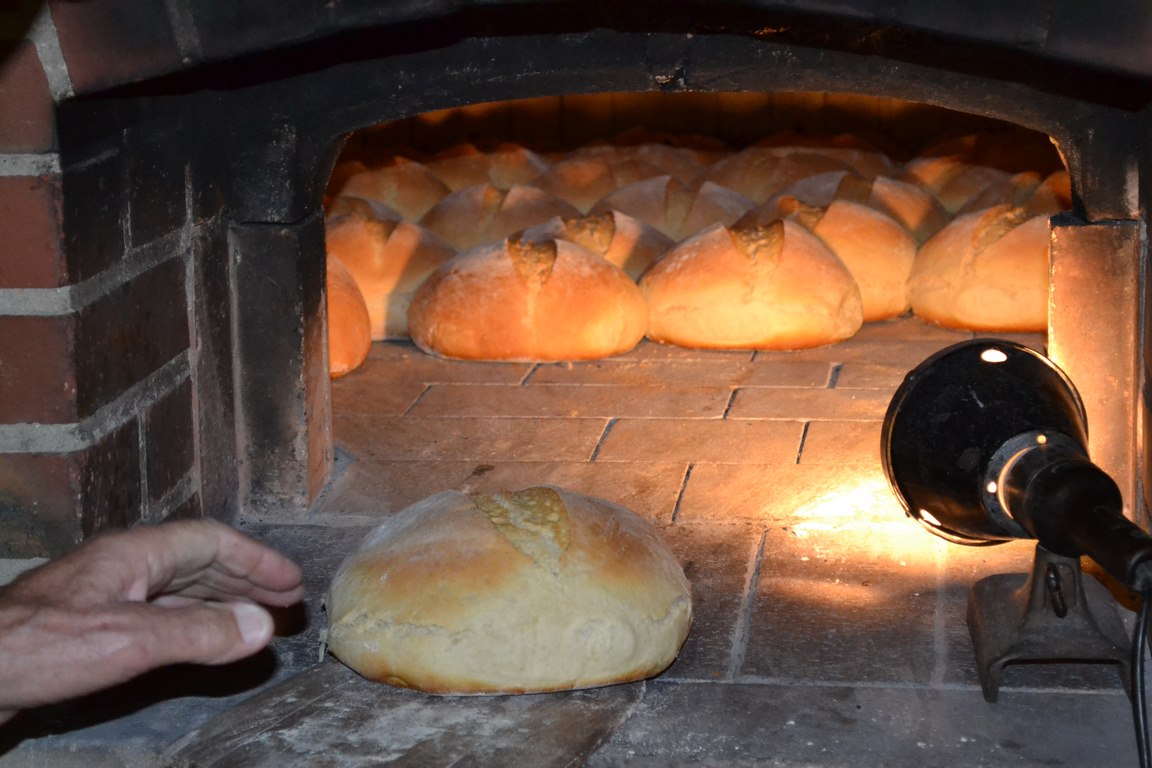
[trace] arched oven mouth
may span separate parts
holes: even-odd
[[[843,344],[796,352],[702,351],[646,341],[621,356],[580,363],[466,363],[429,356],[407,341],[376,342],[363,369],[333,382],[329,377],[324,196],[341,152],[362,142],[357,132],[382,124],[435,134],[441,148],[466,138],[476,125],[452,114],[514,114],[560,126],[554,111],[516,111],[542,102],[581,112],[587,129],[614,100],[630,115],[627,97],[659,108],[672,134],[699,133],[700,105],[728,103],[732,147],[750,143],[788,125],[749,127],[771,110],[739,111],[760,98],[791,118],[839,133],[843,120],[885,127],[922,120],[1048,136],[1070,177],[1071,204],[1050,220],[1049,330],[1013,337],[1050,353],[1084,397],[1092,455],[1120,484],[1128,516],[1146,523],[1145,271],[1148,108],[1152,75],[1144,44],[1150,13],[1133,1],[1128,21],[1068,3],[1006,1],[978,12],[949,4],[769,2],[592,4],[527,2],[330,3],[289,13],[271,0],[251,16],[224,3],[172,0],[160,11],[124,16],[93,3],[50,3],[55,27],[36,26],[40,58],[62,50],[72,82],[51,109],[55,144],[36,156],[15,147],[0,161],[0,202],[6,177],[58,190],[51,209],[59,239],[59,281],[16,283],[0,268],[0,420],[0,509],[12,512],[36,547],[8,555],[54,554],[103,528],[187,516],[229,519],[310,564],[309,629],[279,647],[293,671],[312,667],[326,576],[370,524],[427,494],[449,487],[477,492],[553,481],[629,505],[655,523],[687,568],[697,601],[696,626],[676,666],[623,705],[619,729],[597,732],[602,765],[651,753],[653,762],[702,748],[733,764],[781,755],[758,728],[767,716],[785,752],[807,761],[816,741],[831,750],[830,764],[852,763],[864,745],[886,760],[926,712],[931,725],[911,744],[961,763],[971,727],[1038,760],[1068,758],[1026,712],[1058,688],[1087,730],[1127,744],[1127,709],[1111,669],[1023,670],[1004,687],[1024,705],[1007,716],[966,707],[978,687],[960,625],[966,585],[987,572],[1025,568],[1031,552],[1017,546],[945,550],[905,520],[883,479],[876,455],[884,406],[905,372],[958,336],[908,317],[871,325]],[[44,385],[53,350],[68,386]],[[600,126],[602,137],[633,126]]]

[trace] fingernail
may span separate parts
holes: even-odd
[[[261,607],[247,603],[235,603],[230,605],[243,640],[246,645],[264,645],[270,638],[273,631],[273,622],[271,616]]]

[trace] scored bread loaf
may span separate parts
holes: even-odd
[[[738,192],[708,181],[697,184],[685,184],[670,176],[661,176],[634,183],[619,189],[594,205],[590,212],[596,214],[611,210],[623,212],[652,226],[674,241],[679,241],[713,224],[732,224],[756,203]]]
[[[524,230],[522,237],[526,240],[556,238],[571,241],[603,257],[620,268],[633,279],[637,279],[649,266],[672,247],[673,241],[655,228],[635,218],[613,209],[602,213],[568,218],[555,217],[537,226]]]
[[[822,240],[848,269],[860,289],[864,322],[890,319],[904,314],[909,308],[908,281],[917,252],[916,243],[911,233],[892,218],[866,205],[845,200],[835,200],[826,207],[807,206],[792,198],[781,198],[780,203],[781,212],[788,218],[799,223]]]
[[[329,622],[328,648],[336,657],[366,678],[397,686],[443,694],[500,694],[571,690],[643,679],[659,673],[673,661],[690,629],[692,609],[689,585],[674,555],[650,524],[620,505],[553,486],[539,486],[512,493],[467,496],[453,490],[433,495],[399,512],[373,531],[335,573],[325,604]]]
[[[606,152],[598,153],[575,153],[556,161],[544,172],[532,181],[532,185],[570,203],[582,212],[588,212],[595,203],[623,186],[646,179],[667,175],[661,168],[641,160],[621,156],[617,158]]]
[[[421,225],[462,252],[480,245],[498,242],[514,233],[556,216],[578,216],[579,212],[575,207],[541,189],[532,186],[516,184],[507,189],[501,189],[491,184],[485,183],[455,191],[444,198],[425,214],[420,221]]]
[[[734,230],[717,224],[678,244],[641,277],[639,285],[649,303],[649,339],[688,347],[713,348],[797,349],[834,343],[853,336],[863,324],[860,291],[848,270],[822,241],[795,222],[776,220],[762,227]]]
[[[427,168],[418,162],[401,157],[393,157],[387,164],[380,167],[366,168],[347,175],[335,190],[336,195],[358,197],[383,203],[407,220],[416,221],[429,209],[450,192],[449,188]]]
[[[428,169],[440,178],[453,192],[480,184],[491,184],[500,189],[507,189],[514,185],[529,182],[546,170],[549,164],[545,158],[525,147],[511,142],[503,142],[488,150],[483,150],[470,143],[459,144],[439,152],[424,162]]]
[[[373,340],[408,337],[407,310],[416,289],[437,267],[457,254],[454,248],[415,224],[404,221],[379,220],[356,213],[328,217],[326,221],[326,247],[329,259],[336,258],[342,262],[358,285],[366,303],[370,322],[370,333]]]
[[[919,318],[940,326],[970,330],[1006,332],[1036,332],[1046,330],[1049,278],[1049,215],[1032,216],[1026,209],[1003,205],[958,217],[923,245],[918,252],[909,283],[910,300],[914,314]]]
[[[557,239],[529,240],[516,237],[461,253],[437,269],[416,292],[409,310],[409,328],[413,342],[426,352],[448,358],[527,361],[557,361],[590,359],[626,352],[643,338],[647,322],[647,307],[635,283],[620,268],[575,243]]]
[[[330,377],[334,379],[345,375],[360,366],[367,357],[371,346],[370,321],[365,301],[353,277],[339,259],[328,257],[326,267],[327,294],[328,345]]]

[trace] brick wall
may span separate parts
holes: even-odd
[[[51,14],[40,9],[22,39],[6,41],[0,67],[0,245],[0,558],[55,554],[103,527],[201,514],[196,399],[199,358],[189,311],[203,287],[196,268],[213,225],[212,218],[194,215],[188,161],[170,148],[169,135],[181,125],[178,119],[110,132],[105,141],[78,140],[66,148],[57,106],[72,97],[71,56],[65,54]]]

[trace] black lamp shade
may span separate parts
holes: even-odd
[[[951,346],[926,359],[906,376],[890,403],[883,425],[881,451],[886,476],[908,514],[938,535],[959,543],[982,544],[1033,536],[1004,507],[996,485],[997,471],[1011,456],[1039,443],[1058,452],[1087,458],[1087,428],[1082,402],[1069,378],[1044,355],[1023,345],[1003,340],[979,339]]]

